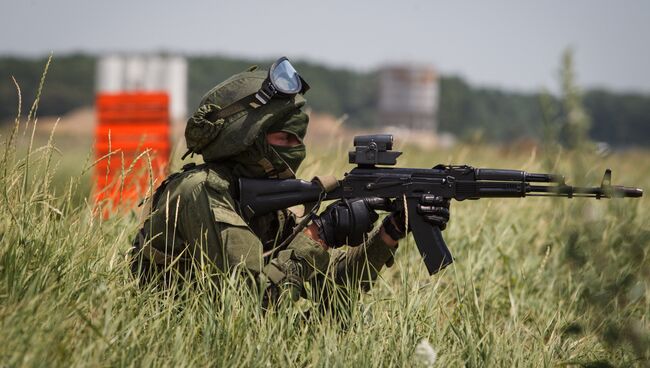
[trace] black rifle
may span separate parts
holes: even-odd
[[[432,194],[446,198],[459,200],[487,198],[510,198],[532,196],[612,198],[617,197],[642,197],[642,189],[611,185],[611,170],[607,169],[600,187],[577,187],[566,185],[564,177],[560,175],[536,173],[514,170],[475,168],[464,165],[438,165],[431,169],[379,167],[375,165],[394,165],[401,152],[392,151],[393,135],[368,135],[354,137],[355,150],[349,153],[349,163],[357,164],[332,190],[326,191],[318,180],[310,182],[296,179],[279,180],[259,179],[240,179],[240,210],[246,219],[273,211],[301,204],[317,203],[326,200],[372,197],[391,199],[383,202],[377,209],[388,210],[402,210],[405,202],[409,227],[412,231],[418,248],[431,275],[452,263],[453,259],[438,227],[429,225],[417,212],[418,203],[423,194]]]

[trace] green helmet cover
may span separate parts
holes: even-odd
[[[302,141],[305,135],[308,123],[308,116],[301,110],[306,100],[299,94],[289,98],[273,98],[267,104],[255,109],[252,108],[213,122],[204,118],[208,113],[226,106],[258,91],[269,73],[254,67],[232,76],[212,89],[203,97],[199,107],[193,116],[188,120],[185,131],[187,146],[191,151],[202,155],[205,162],[221,162],[231,166],[236,175],[247,177],[278,177],[282,178],[293,177],[305,154],[304,144],[294,147],[282,147],[269,145],[266,140],[266,133],[270,131],[284,131],[294,134]]]

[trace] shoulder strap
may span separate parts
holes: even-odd
[[[253,94],[246,96],[240,100],[233,103],[229,105],[222,109],[217,110],[207,115],[206,118],[209,121],[214,122],[220,119],[224,119],[228,117],[236,114],[246,110],[255,109],[262,105],[255,96],[257,94],[253,93]]]

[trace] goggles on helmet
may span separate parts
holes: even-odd
[[[284,98],[289,98],[299,94],[304,94],[309,90],[309,86],[296,70],[286,57],[281,57],[271,65],[267,77],[262,84],[261,88],[255,93],[244,97],[230,104],[208,116],[208,119],[213,121],[227,117],[248,109],[256,109],[266,104],[272,99],[277,97]]]
[[[289,97],[299,93],[304,94],[309,88],[308,84],[304,81],[286,57],[282,57],[274,62],[270,68],[268,75],[261,88],[255,95],[256,99],[262,104],[266,104],[272,98],[277,95],[281,97]]]

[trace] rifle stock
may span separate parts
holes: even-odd
[[[240,199],[239,203],[241,212],[244,218],[248,220],[252,217],[302,204],[317,202],[323,190],[317,182],[310,182],[296,179],[276,180],[264,180],[239,178],[240,195]]]

